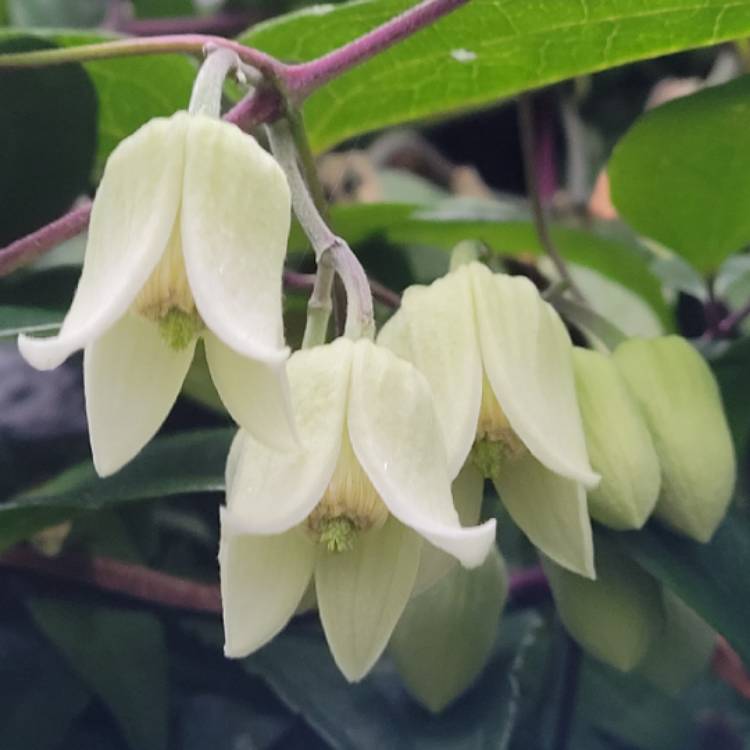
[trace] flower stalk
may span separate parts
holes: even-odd
[[[281,120],[267,126],[271,150],[287,177],[292,195],[292,205],[296,216],[309,239],[314,251],[319,270],[318,276],[308,310],[308,323],[305,334],[306,346],[322,343],[320,336],[325,334],[331,309],[331,294],[334,272],[341,276],[347,295],[347,311],[345,333],[348,338],[374,337],[374,320],[372,296],[364,269],[346,242],[334,234],[323,219],[314,201],[300,170],[294,138],[288,121]]]

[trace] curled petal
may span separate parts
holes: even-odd
[[[316,551],[314,545],[297,529],[275,536],[234,535],[231,531],[232,524],[227,522],[227,511],[222,508],[222,533],[219,556],[221,575],[221,588],[225,641],[225,654],[230,657],[243,657],[258,649],[280,632],[295,612],[311,579]]]
[[[87,345],[121,318],[147,280],[166,248],[176,220],[181,194],[187,114],[179,113],[168,119],[154,119],[119,144],[108,160],[93,206],[82,274],[70,309],[57,336],[41,339],[19,336],[19,349],[28,362],[38,369],[51,369],[58,366],[73,352]]]
[[[531,455],[519,457],[494,483],[504,505],[512,518],[536,547],[559,565],[587,578],[595,578],[592,533],[585,493],[581,484],[553,473]]]
[[[377,341],[414,364],[426,378],[433,392],[436,412],[442,428],[447,452],[450,478],[456,476],[464,463],[474,441],[481,400],[482,378],[482,367],[473,308],[471,280],[466,268],[461,269],[436,281],[428,287],[413,286],[405,292],[401,308],[384,327]]]
[[[344,553],[323,552],[316,565],[315,578],[318,603],[323,627],[336,664],[350,682],[358,681],[369,671],[383,651],[410,597],[418,567],[421,539],[409,529],[391,517],[381,529],[369,531],[359,536],[352,550]]]
[[[482,563],[494,540],[494,520],[479,527],[462,528],[453,505],[446,457],[428,383],[414,367],[385,349],[365,340],[354,343],[349,402],[348,426],[352,446],[357,458],[390,512],[433,544],[456,557],[465,567],[474,567]]]
[[[239,355],[208,331],[204,336],[206,357],[213,381],[221,400],[237,423],[257,440],[279,450],[294,450],[299,446],[291,410],[288,381],[284,365],[271,365]]]
[[[253,138],[228,123],[202,116],[192,116],[187,136],[181,220],[184,258],[191,289],[198,309],[207,326],[231,349],[249,358],[279,364],[287,358],[289,352],[283,345],[281,277],[290,223],[290,195],[284,174],[273,158],[261,148]]]
[[[538,291],[528,279],[491,273],[486,267],[476,263],[468,267],[472,275],[482,357],[486,374],[493,391],[513,430],[539,461],[556,473],[590,487],[597,485],[599,478],[589,466],[582,424],[575,393],[570,339],[559,316],[539,295]]]
[[[303,521],[321,499],[332,476],[341,448],[351,365],[352,342],[340,339],[332,344],[298,352],[289,360],[288,369],[292,406],[302,444],[301,449],[280,452],[269,448],[245,433],[238,448],[232,452],[233,475],[227,490],[227,501],[234,524],[247,533],[276,534],[287,530]]]
[[[94,465],[98,474],[103,477],[112,474],[133,458],[153,437],[167,416],[177,398],[193,357],[194,343],[177,352],[166,344],[161,336],[157,325],[133,313],[127,313],[118,323],[84,350],[84,378],[87,415]]]

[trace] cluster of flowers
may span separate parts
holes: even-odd
[[[496,274],[477,262],[462,265],[429,286],[408,289],[401,307],[374,340],[344,338],[290,354],[284,343],[281,280],[292,207],[285,173],[249,134],[206,115],[180,113],[152,121],[119,145],[110,158],[95,199],[82,277],[59,335],[47,339],[19,338],[20,351],[33,366],[49,370],[83,347],[86,402],[94,464],[101,476],[118,471],[152,438],[175,402],[200,337],[217,391],[240,428],[226,463],[226,506],[221,509],[220,565],[227,655],[239,658],[261,647],[284,627],[312,586],[331,653],[347,679],[359,680],[379,658],[410,599],[446,574],[455,559],[468,569],[481,565],[495,547],[495,520],[478,523],[485,477],[494,483],[509,515],[546,557],[562,611],[568,610],[566,579],[596,578],[590,516],[616,529],[638,528],[653,513],[680,532],[706,541],[724,515],[734,480],[734,457],[716,386],[704,362],[684,340],[675,337],[624,342],[611,356],[573,347],[563,321],[527,279]]]

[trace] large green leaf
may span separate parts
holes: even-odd
[[[49,598],[31,598],[26,603],[37,625],[62,654],[87,687],[103,701],[119,725],[132,750],[166,750],[168,730],[168,697],[166,645],[162,625],[153,614],[96,604],[70,602]]]
[[[0,126],[0,247],[42,226],[66,211],[77,197],[88,189],[96,145],[97,100],[91,81],[79,64],[68,64],[51,68],[6,70],[0,74],[0,99],[3,105]],[[49,42],[25,36],[0,39],[0,53],[18,52],[51,47]]]
[[[538,688],[540,675],[545,665],[547,642],[542,636],[541,619],[534,611],[508,617],[504,620],[494,656],[478,683],[440,716],[430,716],[393,683],[393,667],[386,661],[381,662],[362,682],[351,686],[338,672],[319,627],[308,623],[295,623],[267,646],[243,662],[245,670],[264,679],[287,706],[304,718],[334,750],[359,750],[363,748],[387,748],[391,750],[478,750],[507,747],[519,716],[518,697]]]
[[[732,644],[746,663],[750,663],[750,584],[743,572],[750,569],[750,524],[744,515],[735,512],[728,517],[708,544],[701,544],[674,534],[652,522],[643,531],[618,533],[600,531],[618,543],[633,558],[699,614]]]
[[[178,110],[187,108],[196,71],[196,65],[185,55],[159,55],[142,57],[128,57],[87,62],[83,65],[95,87],[98,101],[97,170],[101,170],[107,157],[119,141],[136,130],[153,117],[170,115]],[[32,29],[25,33],[63,47],[98,43],[116,38],[115,36],[85,31]],[[49,143],[58,147],[57,154],[61,154],[59,138],[66,134],[55,130],[55,138],[49,138]],[[0,39],[13,39],[20,32],[12,30],[0,30]],[[26,92],[26,97],[37,98],[44,106],[45,102],[33,88]],[[37,69],[38,74],[59,69],[54,67]],[[0,74],[0,83],[9,74],[4,69]]]
[[[131,502],[194,493],[221,492],[224,487],[224,467],[233,429],[212,429],[179,434],[156,440],[147,446],[137,458],[114,476],[104,479],[97,478],[90,461],[75,467],[30,492],[0,505],[0,549],[7,547],[48,526],[84,512]]]
[[[305,114],[313,147],[319,151],[357,134],[406,121],[489,104],[527,89],[634,61],[744,36],[750,33],[750,0],[706,0],[605,0],[549,3],[545,0],[473,0],[430,27],[320,89],[306,104]],[[257,25],[240,39],[287,60],[304,61],[331,50],[415,4],[412,0],[362,0],[336,6],[319,6]]]
[[[617,145],[609,167],[613,199],[622,216],[637,230],[662,242],[703,271],[714,271],[727,256],[750,242],[750,215],[746,209],[750,198],[750,182],[746,179],[750,166],[750,134],[746,125],[750,117],[750,75],[735,81],[673,101],[644,115]]]
[[[750,401],[748,397],[748,375],[750,371],[750,339],[745,338],[733,343],[726,349],[711,359],[711,366],[719,383],[725,410],[735,445],[741,455],[744,455],[750,435]]]

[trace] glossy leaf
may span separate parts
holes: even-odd
[[[0,99],[3,103],[0,127],[0,247],[28,233],[54,219],[67,210],[78,196],[87,190],[95,152],[97,105],[96,94],[89,77],[78,63],[40,69],[4,70],[0,76]],[[51,47],[49,42],[29,37],[4,38],[0,35],[0,53],[18,52]]]
[[[224,487],[224,467],[233,431],[229,429],[219,429],[180,434],[156,440],[147,446],[137,458],[115,475],[103,480],[97,477],[90,461],[75,467],[28,493],[13,498],[0,506],[0,548],[4,548],[29,536],[42,528],[75,516],[79,513],[132,502],[192,493],[221,492]]]
[[[35,598],[26,602],[37,625],[56,646],[86,686],[103,701],[121,728],[131,750],[166,750],[168,729],[168,704],[166,647],[162,625],[153,614],[92,604],[75,603],[51,599]]]
[[[745,662],[750,661],[750,632],[746,624],[750,621],[750,587],[746,577],[740,573],[750,567],[750,521],[736,512],[728,517],[709,543],[703,544],[680,537],[653,523],[640,532],[604,533],[621,545],[625,552],[660,581],[730,642]]]
[[[398,123],[489,104],[531,88],[634,61],[740,37],[750,32],[750,2],[742,0],[729,6],[724,0],[713,0],[697,5],[694,0],[605,0],[549,3],[545,1],[474,0],[422,31],[322,88],[306,103],[305,115],[313,148],[319,152],[357,134]],[[240,39],[287,60],[304,61],[326,52],[371,29],[414,4],[411,0],[373,0],[317,6],[255,26]]]
[[[609,169],[613,200],[623,218],[639,231],[665,244],[702,271],[714,271],[727,256],[750,242],[750,218],[746,209],[750,196],[750,184],[746,178],[750,163],[750,134],[746,126],[750,113],[750,77],[746,76],[722,86],[707,89],[691,96],[672,101],[645,114],[617,145]]]

